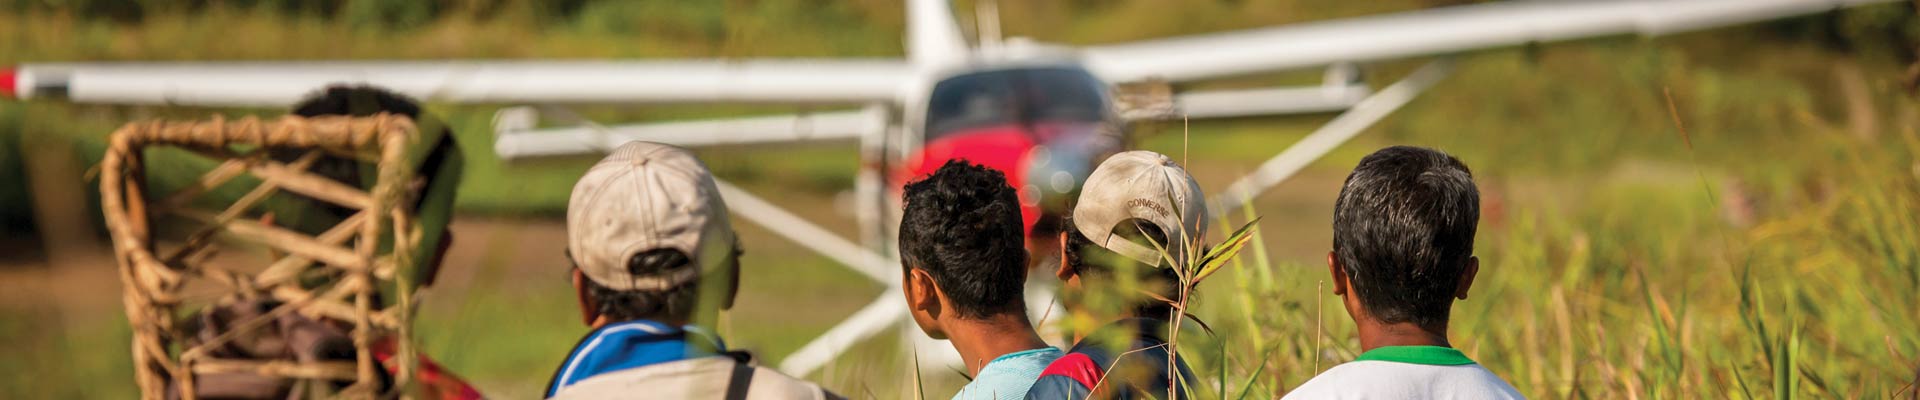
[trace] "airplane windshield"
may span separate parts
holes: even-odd
[[[979,72],[952,77],[938,83],[932,92],[928,108],[926,130],[929,140],[955,132],[997,125],[1018,124],[1024,125],[1042,122],[1100,122],[1108,116],[1104,83],[1083,70],[1070,68],[1032,68]]]

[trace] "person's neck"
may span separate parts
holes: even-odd
[[[1444,325],[1431,328],[1423,327],[1410,322],[1392,323],[1390,324],[1369,320],[1363,322],[1357,320],[1357,329],[1362,352],[1370,351],[1377,348],[1392,346],[1428,346],[1451,347],[1445,333],[1446,329]]]
[[[948,328],[948,336],[955,349],[960,353],[967,368],[969,376],[978,376],[979,372],[986,364],[1004,355],[1021,351],[1043,348],[1048,346],[1038,335],[1023,314],[1002,314],[979,320],[969,319],[961,319]]]

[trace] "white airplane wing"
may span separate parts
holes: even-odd
[[[646,141],[668,143],[685,147],[748,144],[759,144],[856,139],[865,134],[885,131],[888,121],[885,109],[870,108],[857,110],[688,121],[658,122],[608,126],[588,125],[539,129],[537,110],[527,107],[514,107],[497,112],[494,121],[496,154],[505,159],[550,156],[564,156],[608,151],[630,141]]]
[[[1091,71],[1109,81],[1128,82],[1154,78],[1177,82],[1326,66],[1337,63],[1375,61],[1604,36],[1635,34],[1650,36],[1712,28],[1827,11],[1848,6],[1888,2],[1894,0],[1625,0],[1617,1],[1518,1],[1459,6],[1247,30],[1087,47],[1080,52]]]
[[[89,63],[21,65],[10,88],[21,98],[62,98],[81,103],[224,106],[285,106],[328,84],[355,83],[383,86],[428,101],[463,103],[695,103],[704,102],[849,103],[892,101],[912,73],[907,61],[895,59],[754,60],[636,61],[501,61],[379,62]]]

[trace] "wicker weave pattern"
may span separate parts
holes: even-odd
[[[337,396],[373,397],[379,384],[370,342],[381,335],[398,335],[398,387],[407,387],[415,360],[409,343],[412,295],[405,274],[395,274],[396,265],[410,265],[411,251],[379,250],[382,238],[392,239],[391,249],[409,249],[420,239],[413,210],[403,206],[412,173],[405,160],[406,150],[417,138],[414,122],[402,116],[382,114],[370,117],[285,117],[269,121],[251,117],[230,121],[221,117],[200,121],[158,121],[129,123],[113,133],[100,167],[101,205],[110,231],[124,289],[123,301],[133,332],[132,354],[143,399],[166,398],[170,382],[181,398],[193,398],[194,374],[243,372],[278,377],[351,381],[355,383]],[[356,362],[310,362],[217,359],[208,355],[208,349],[270,323],[274,317],[290,312],[351,322]],[[247,217],[250,209],[275,192],[293,193],[355,210],[354,214],[319,235],[308,235]],[[220,300],[262,298],[278,299],[283,305],[260,316],[235,322],[229,332],[197,346],[187,346],[179,312]],[[179,147],[222,161],[191,185],[162,197],[147,192],[142,150],[159,146]],[[218,234],[264,246],[278,258],[262,270],[236,271],[202,263],[212,251]],[[380,172],[371,192],[308,172],[307,168],[324,154],[375,162]],[[188,208],[192,199],[241,175],[256,176],[262,183],[223,210],[213,212]],[[177,248],[159,251],[150,228],[153,218],[166,213],[203,224]],[[267,148],[307,150],[306,154],[293,162],[275,162],[264,154]],[[213,298],[187,294],[182,289],[201,280],[223,289]],[[394,287],[399,299],[383,309],[370,299],[380,287]],[[339,277],[309,290],[295,284],[303,274]],[[243,153],[234,151],[235,144],[254,149]]]

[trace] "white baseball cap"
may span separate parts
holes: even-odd
[[[1175,262],[1184,262],[1185,245],[1192,238],[1203,237],[1207,225],[1205,201],[1201,190],[1192,176],[1167,156],[1149,151],[1130,151],[1113,155],[1101,163],[1088,177],[1073,211],[1072,217],[1075,228],[1095,244],[1128,258],[1156,267],[1163,265],[1161,252],[1151,244],[1136,243],[1113,233],[1116,227],[1130,220],[1137,219],[1151,223],[1167,236],[1168,243],[1160,243]]]
[[[567,210],[568,251],[577,268],[592,281],[614,290],[657,291],[670,289],[692,282],[707,270],[728,264],[736,244],[727,211],[710,171],[687,150],[664,144],[634,141],[624,144],[589,169],[574,186]],[[635,275],[628,270],[629,260],[639,253],[656,249],[673,249],[686,253],[692,265],[686,268],[646,275]]]

